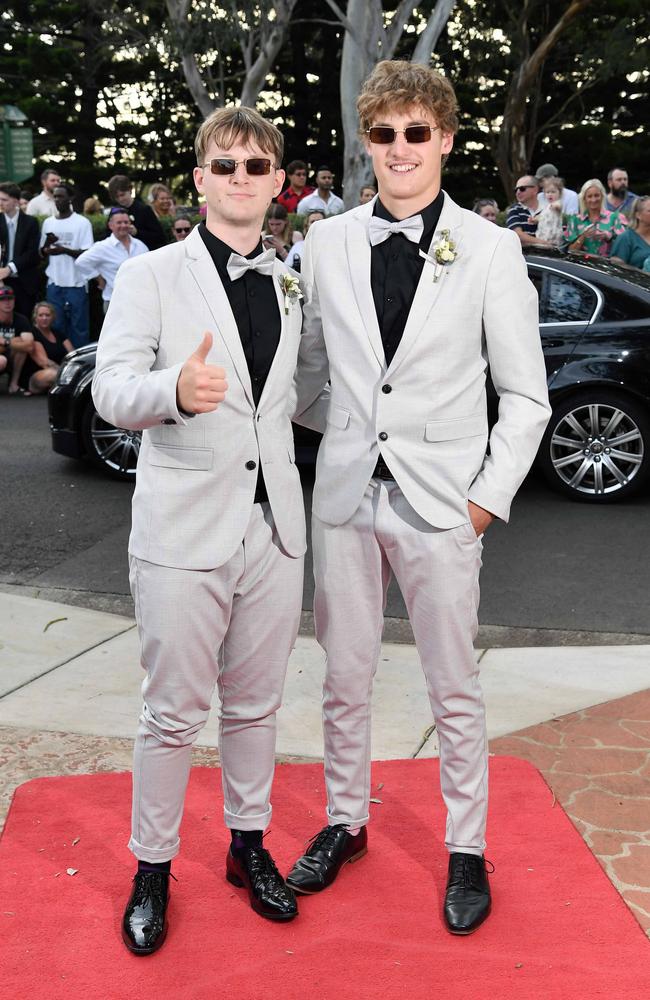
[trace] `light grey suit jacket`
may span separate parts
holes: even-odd
[[[329,524],[342,524],[356,511],[371,476],[380,450],[408,501],[430,525],[451,529],[468,520],[468,499],[507,521],[512,500],[533,461],[550,414],[545,371],[538,326],[537,293],[529,280],[517,236],[459,207],[445,193],[443,209],[432,242],[432,249],[447,229],[456,245],[457,259],[441,268],[437,282],[433,263],[425,262],[401,342],[389,367],[386,363],[370,283],[371,251],[367,230],[374,202],[312,226],[307,238],[301,274],[305,296],[304,326],[295,385],[297,422],[325,432],[319,453],[312,511]],[[485,381],[488,362],[499,399],[499,416],[488,438]],[[324,406],[323,385],[331,379],[329,406]]]
[[[273,274],[282,322],[280,342],[258,406],[254,404],[249,373],[236,323],[226,294],[211,257],[198,231],[193,231],[185,241],[127,261],[120,269],[99,342],[92,394],[99,414],[118,427],[144,430],[137,470],[129,551],[138,558],[162,565],[199,570],[215,568],[229,560],[243,539],[251,512],[260,461],[279,538],[289,556],[301,556],[305,549],[304,507],[288,411],[290,386],[296,364],[302,317],[299,303],[292,302],[286,315],[279,277],[289,269],[276,260]],[[214,341],[206,363],[223,366],[229,384],[225,400],[214,412],[185,418],[176,407],[176,386],[183,363],[197,349],[205,330],[213,333]]]

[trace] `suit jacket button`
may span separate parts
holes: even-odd
[[[161,421],[162,424],[169,425],[175,425],[176,423],[175,419],[171,418],[166,418]]]
[[[378,436],[379,440],[384,441],[388,440],[388,434],[385,432],[380,432]]]
[[[392,392],[392,386],[389,384],[384,384],[382,387],[382,391],[384,394],[388,394]]]
[[[250,460],[245,463],[245,467],[246,469],[251,471],[255,469],[257,464],[254,460]]]

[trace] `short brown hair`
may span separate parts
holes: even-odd
[[[238,138],[245,144],[254,141],[263,150],[274,155],[276,169],[281,166],[284,149],[284,140],[281,132],[271,123],[266,120],[254,109],[247,107],[228,107],[217,109],[208,116],[198,129],[195,140],[195,151],[198,165],[202,167],[207,149],[213,140],[224,149],[230,149]]]
[[[109,180],[107,184],[108,193],[111,200],[115,200],[117,193],[128,192],[132,192],[133,186],[131,179],[125,175],[114,175]]]
[[[357,106],[360,122],[360,134],[364,134],[377,116],[389,109],[404,110],[411,106],[416,105],[431,113],[442,132],[454,134],[458,131],[458,105],[453,87],[447,79],[427,66],[400,60],[383,60],[378,63],[364,84],[357,100]]]

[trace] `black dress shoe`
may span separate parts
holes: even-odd
[[[323,890],[333,882],[344,864],[357,861],[367,853],[367,830],[364,825],[356,835],[351,835],[343,825],[325,826],[312,840],[305,854],[297,860],[287,878],[287,883],[297,892],[304,894],[312,894]]]
[[[168,928],[166,913],[169,894],[169,874],[163,872],[147,871],[138,871],[133,880],[133,889],[123,917],[122,928],[122,938],[127,948],[136,955],[148,955],[159,949],[164,942]]]
[[[453,934],[466,935],[477,929],[490,913],[491,905],[491,898],[485,861],[483,857],[464,853],[451,853],[449,861],[448,877],[444,908],[444,916],[448,930]]]
[[[298,913],[297,905],[294,893],[281,876],[269,852],[264,848],[253,847],[240,849],[234,855],[230,850],[227,856],[226,879],[235,886],[247,888],[252,908],[260,915],[271,920],[285,921],[293,919]]]

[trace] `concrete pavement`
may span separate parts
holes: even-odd
[[[556,795],[646,930],[650,930],[650,650],[645,644],[477,649],[487,706],[491,751],[526,757],[539,767]],[[141,675],[136,624],[129,618],[12,593],[0,593],[0,759],[3,763],[2,800],[6,808],[14,786],[36,775],[128,768],[132,738],[139,709]],[[412,644],[384,643],[373,695],[373,757],[377,759],[434,756],[438,748],[417,653]],[[278,756],[286,760],[322,759],[320,695],[325,658],[313,637],[300,635],[289,664],[284,706],[279,715]],[[217,710],[213,714],[197,743],[197,763],[217,763]]]

